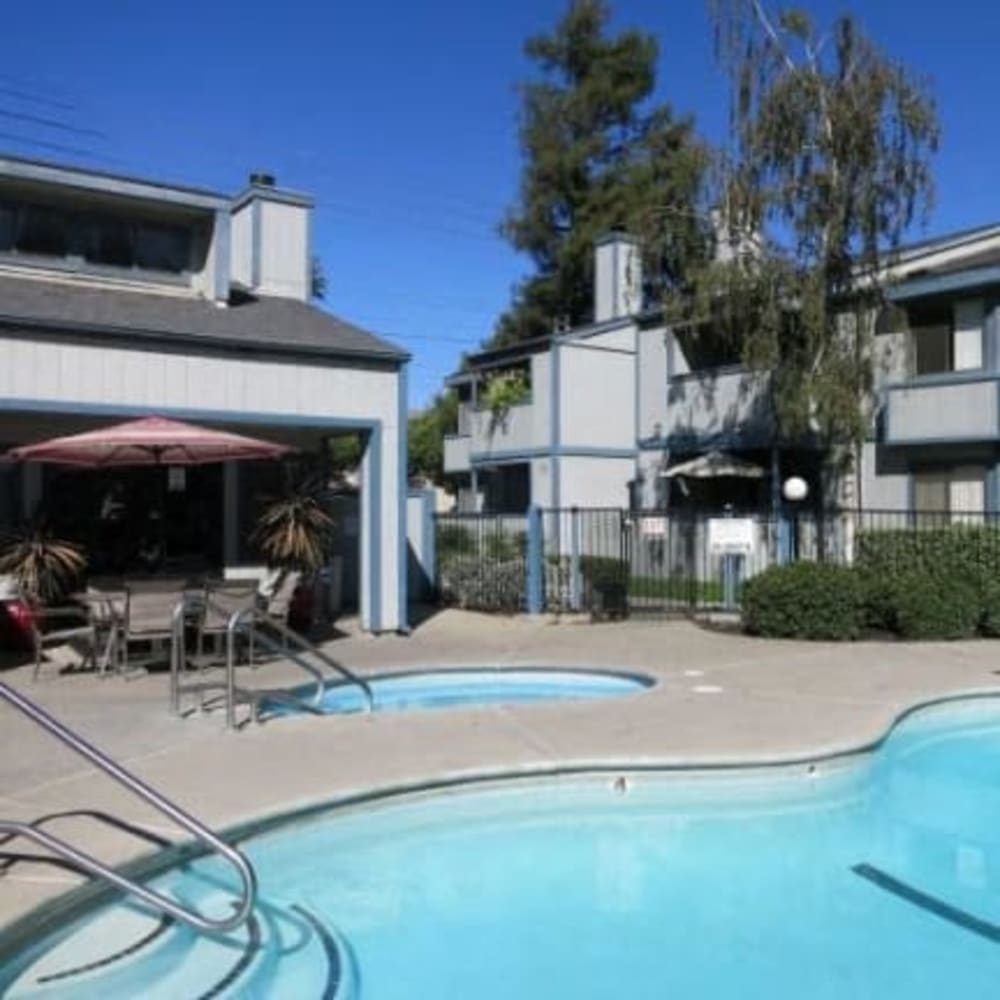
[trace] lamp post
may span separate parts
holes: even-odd
[[[802,504],[808,496],[808,485],[804,479],[798,476],[792,476],[785,480],[782,490],[784,498],[788,501],[791,517],[791,556],[793,560],[797,561],[799,557],[799,526],[798,521],[799,513]]]

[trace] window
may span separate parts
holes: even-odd
[[[37,206],[29,206],[20,212],[20,222],[16,239],[16,249],[22,252],[50,256],[66,256],[69,244],[67,218],[63,213],[55,209]]]
[[[121,216],[59,209],[50,206],[0,204],[0,252],[12,252],[61,258],[81,258],[91,264],[179,273],[191,268],[192,232],[190,228],[128,219]]]
[[[982,336],[984,310],[982,300],[967,300],[954,303],[938,302],[912,307],[909,311],[909,322],[913,346],[914,375],[922,375],[981,368],[983,363]]]
[[[937,470],[914,474],[913,505],[917,515],[932,524],[944,521],[973,521],[982,520],[986,505],[986,471],[976,465],[945,470]]]
[[[136,265],[141,268],[174,272],[181,272],[190,266],[190,232],[180,227],[143,223],[136,227],[135,254]]]
[[[17,216],[16,209],[12,206],[0,204],[0,252],[13,250],[16,234],[16,230]]]
[[[134,262],[132,226],[126,221],[109,218],[96,217],[89,220],[86,226],[86,237],[83,255],[89,262],[115,266],[132,267]]]

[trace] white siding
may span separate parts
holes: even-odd
[[[231,273],[233,280],[247,287],[252,286],[253,276],[252,271],[253,249],[253,227],[252,223],[253,203],[248,201],[243,207],[232,215],[231,224]]]
[[[532,460],[530,464],[531,470],[531,500],[532,504],[543,507],[550,507],[554,505],[554,498],[552,492],[552,476],[551,471],[552,463],[550,458],[538,458]]]
[[[635,448],[635,358],[633,353],[636,337],[633,329],[590,338],[581,347],[568,342],[560,347],[560,429],[559,442],[562,447],[619,448]]]
[[[259,289],[262,293],[304,300],[309,298],[310,267],[309,254],[309,210],[303,207],[262,199],[260,201],[260,260]]]
[[[878,467],[878,449],[874,443],[869,442],[863,446],[861,464],[861,498],[863,507],[872,510],[905,510],[909,508],[909,475],[900,465],[890,471]],[[856,498],[851,496],[848,503],[856,503]]]
[[[638,438],[642,440],[656,436],[656,424],[662,432],[666,426],[667,374],[667,352],[664,329],[661,327],[640,332],[637,337],[639,354],[638,366],[639,416]]]
[[[154,409],[232,410],[240,413],[334,417],[346,419],[391,419],[395,424],[397,383],[395,373],[234,357],[191,356],[163,351],[138,351],[122,347],[63,344],[0,336],[0,397],[51,402],[54,411],[62,404],[87,403]]]
[[[533,443],[538,446],[548,446],[551,442],[551,354],[547,352],[533,355],[531,359],[532,423],[533,428],[532,435]]]
[[[635,477],[635,463],[633,459],[615,459],[565,456],[559,459],[560,491],[560,507],[604,507],[627,508],[629,504],[628,483]]]

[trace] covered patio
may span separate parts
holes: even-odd
[[[373,336],[292,300],[267,302],[267,338],[259,327],[263,302],[222,309],[208,303],[178,302],[191,333],[127,330],[107,324],[81,326],[78,316],[100,296],[104,313],[120,308],[124,299],[142,300],[143,307],[166,306],[155,297],[95,289],[65,289],[65,316],[29,325],[0,320],[0,450],[94,429],[133,417],[163,416],[289,445],[302,455],[317,454],[339,435],[358,435],[363,448],[357,513],[347,510],[337,524],[338,545],[357,566],[357,605],[363,629],[373,632],[406,630],[405,498],[406,356]],[[260,498],[280,490],[283,472],[279,462],[226,462],[212,466],[82,470],[35,463],[0,463],[0,527],[12,527],[43,511],[53,524],[84,543],[95,571],[127,569],[151,512],[164,520],[167,557],[178,568],[230,573],[260,562],[249,541]],[[102,525],[101,511],[110,497],[125,510],[120,528]],[[132,324],[142,320],[129,301]]]

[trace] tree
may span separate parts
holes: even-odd
[[[310,298],[321,301],[325,299],[327,288],[327,280],[324,267],[321,258],[317,255],[312,255],[310,262]]]
[[[893,256],[907,230],[928,212],[933,196],[931,160],[940,139],[934,104],[928,89],[868,38],[850,15],[837,18],[828,34],[822,34],[807,14],[793,9],[768,10],[763,0],[712,0],[718,53],[731,78],[731,144],[722,156],[718,197],[725,240],[750,250],[704,268],[691,282],[697,293],[688,301],[693,316],[711,316],[723,330],[740,338],[744,363],[755,371],[769,370],[773,409],[779,433],[785,440],[812,436],[843,456],[857,453],[871,424],[874,321],[891,278]]]
[[[592,314],[594,240],[613,229],[626,229],[643,239],[647,296],[654,300],[679,281],[692,256],[705,244],[695,207],[706,162],[705,150],[696,140],[690,119],[676,119],[668,106],[645,108],[654,90],[658,47],[651,35],[631,30],[610,38],[607,33],[610,11],[604,0],[573,0],[553,34],[529,38],[524,49],[542,77],[523,86],[520,140],[524,160],[519,201],[501,226],[501,232],[516,249],[530,255],[537,272],[515,289],[511,307],[499,320],[490,347],[550,333],[559,321],[575,325],[588,321]]]
[[[408,475],[424,477],[436,483],[441,483],[444,478],[444,436],[454,431],[457,420],[458,402],[454,392],[448,391],[438,395],[429,406],[420,412],[409,416],[408,441],[409,452]]]

